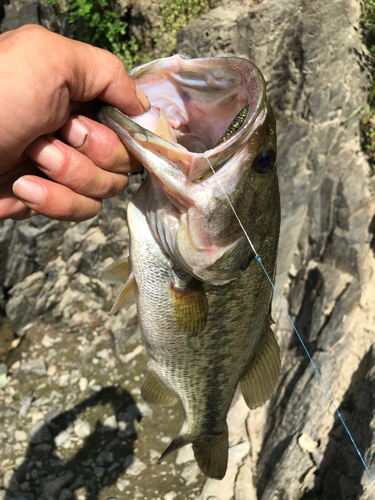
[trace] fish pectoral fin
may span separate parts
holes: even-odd
[[[178,400],[177,396],[170,391],[160,380],[154,372],[151,369],[147,374],[144,381],[143,385],[141,389],[141,394],[144,400],[148,403],[161,406],[171,406],[175,404]]]
[[[136,301],[137,293],[137,287],[133,272],[131,272],[126,283],[117,296],[109,315],[113,315],[118,312],[119,308],[127,308],[131,305]]]
[[[221,434],[213,436],[209,436],[193,441],[193,449],[196,460],[203,473],[208,477],[220,480],[224,477],[226,472],[228,459],[228,430],[226,426],[226,430]]]
[[[130,262],[128,258],[126,258],[115,262],[109,265],[102,273],[100,277],[100,280],[105,283],[125,283],[128,279],[131,272],[131,266]]]
[[[193,336],[197,335],[205,329],[208,313],[208,301],[202,284],[194,279],[194,283],[183,289],[179,289],[172,284],[171,287],[173,302],[174,315],[176,320],[177,326],[179,330],[188,335]]]
[[[263,404],[269,399],[276,386],[280,371],[280,361],[279,348],[273,332],[268,326],[268,333],[266,342],[261,352],[254,361],[246,374],[240,381],[240,385],[242,393],[247,405],[251,410]]]

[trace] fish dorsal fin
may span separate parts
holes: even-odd
[[[203,331],[206,325],[208,313],[208,302],[205,292],[201,283],[195,280],[187,287],[182,289],[175,287],[172,283],[171,287],[173,302],[174,314],[179,330],[188,335],[194,336]]]
[[[107,267],[102,273],[100,277],[100,280],[105,283],[120,283],[122,284],[126,282],[131,272],[131,265],[129,259],[130,258],[127,258],[114,262]]]
[[[171,406],[177,402],[177,397],[164,385],[153,371],[149,370],[145,378],[143,385],[141,389],[141,394],[144,400],[149,403],[161,406]]]
[[[126,283],[119,293],[109,314],[109,315],[113,315],[118,312],[119,308],[127,308],[131,305],[136,301],[137,293],[137,287],[133,272],[131,272]]]
[[[263,404],[269,399],[276,386],[280,370],[280,364],[279,347],[270,326],[267,326],[268,332],[267,339],[262,351],[253,362],[245,375],[240,381],[240,385],[242,393],[247,405],[251,410]]]

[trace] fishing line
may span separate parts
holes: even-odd
[[[239,224],[253,251],[257,260],[261,266],[284,310],[305,351],[327,394],[339,418],[353,445],[373,484],[375,485],[375,481],[362,455],[355,442],[353,437],[346,424],[330,393],[323,380],[321,375],[312,358],[295,325],[288,312],[286,307],[283,302],[263,264],[260,257],[255,248],[232,204],[219,178],[217,180]],[[209,159],[204,152],[202,155],[208,162],[214,175],[215,171]]]

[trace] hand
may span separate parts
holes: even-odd
[[[128,173],[140,167],[127,152],[115,133],[103,125],[78,112],[87,114],[88,103],[97,97],[129,115],[138,115],[149,109],[150,105],[146,96],[130,77],[121,61],[115,56],[104,50],[54,34],[37,25],[29,25],[0,35],[0,219],[22,219],[38,214],[60,220],[81,221],[92,217],[98,213],[101,207],[102,199],[117,195],[124,190],[128,182]]]

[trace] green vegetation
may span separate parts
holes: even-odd
[[[71,26],[73,35],[79,39],[110,51],[122,59],[127,68],[150,61],[155,57],[168,56],[175,44],[178,31],[190,22],[219,4],[219,0],[159,0],[159,6],[160,18],[159,25],[151,30],[152,48],[146,48],[142,46],[143,41],[129,35],[129,26],[127,21],[116,13],[116,0],[68,0],[63,8],[61,0],[43,0],[47,3],[54,5],[58,12],[68,14],[68,22]]]
[[[216,7],[220,2],[217,0],[163,0],[159,6],[162,17],[162,22],[156,37],[154,38],[156,50],[160,49],[160,41],[166,38],[162,52],[162,56],[166,56],[169,55],[176,42],[176,38],[178,31],[192,21],[212,8]]]

